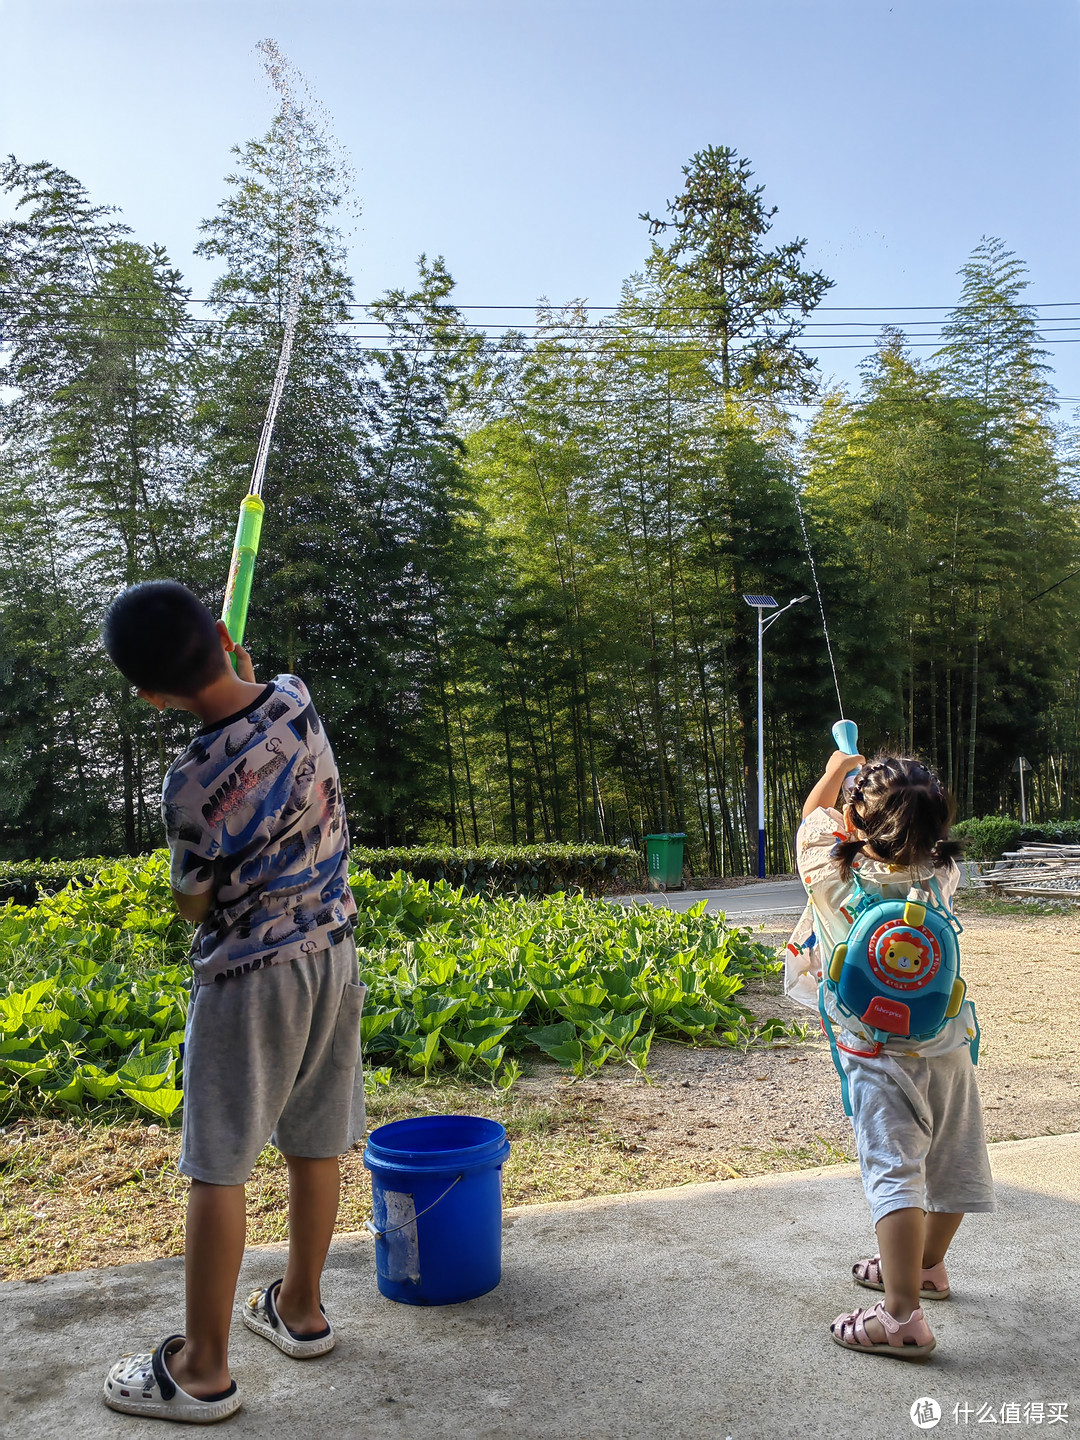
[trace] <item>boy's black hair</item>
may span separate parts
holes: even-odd
[[[104,645],[111,659],[124,676],[139,689],[186,698],[196,694],[223,672],[227,664],[213,614],[188,588],[175,581],[147,581],[128,588],[115,598],[106,613],[102,632]]]
[[[850,879],[853,861],[866,846],[882,861],[910,868],[929,862],[939,869],[963,853],[963,844],[948,837],[955,814],[955,803],[936,774],[916,758],[881,755],[858,769],[850,797],[852,824],[867,837],[865,841],[854,838],[836,843],[831,853],[839,861],[842,878]]]

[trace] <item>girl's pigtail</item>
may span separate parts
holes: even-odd
[[[946,838],[938,841],[932,851],[931,858],[934,868],[943,868],[953,861],[959,861],[964,852],[966,842],[962,839]]]
[[[866,842],[855,838],[838,841],[834,846],[830,853],[833,858],[838,861],[841,877],[846,881],[850,879],[855,859],[862,853]]]

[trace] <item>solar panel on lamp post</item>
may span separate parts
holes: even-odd
[[[781,608],[773,597],[766,595],[744,594],[743,601],[756,610],[757,614],[757,816],[758,825],[757,866],[758,878],[765,878],[766,834],[765,830],[763,694],[763,634],[781,615],[794,606],[808,601],[810,597],[805,595],[797,597]],[[770,610],[776,611],[767,621],[763,621],[764,612]]]

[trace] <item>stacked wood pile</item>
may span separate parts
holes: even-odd
[[[990,868],[983,867],[977,877],[972,877],[972,884],[991,889],[994,893],[1024,897],[1064,899],[1075,898],[1080,900],[1080,844],[1054,844],[1030,843],[1013,852],[1007,852]]]

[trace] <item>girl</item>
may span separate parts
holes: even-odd
[[[928,1042],[897,1039],[878,1044],[851,1019],[838,1020],[828,990],[825,1007],[837,1030],[840,1059],[848,1081],[860,1167],[881,1253],[852,1267],[856,1284],[885,1293],[882,1302],[838,1317],[831,1325],[832,1339],[845,1348],[903,1358],[927,1356],[936,1343],[919,1301],[949,1297],[944,1255],[966,1212],[990,1212],[994,1206],[991,1176],[970,1047],[978,1032],[969,1002]],[[796,843],[797,866],[810,900],[787,948],[785,989],[790,996],[816,1009],[822,965],[849,933],[854,871],[864,888],[888,898],[904,898],[910,888],[935,878],[946,904],[958,886],[960,844],[947,838],[955,809],[939,779],[918,760],[884,755],[871,762],[836,751],[806,801]]]

